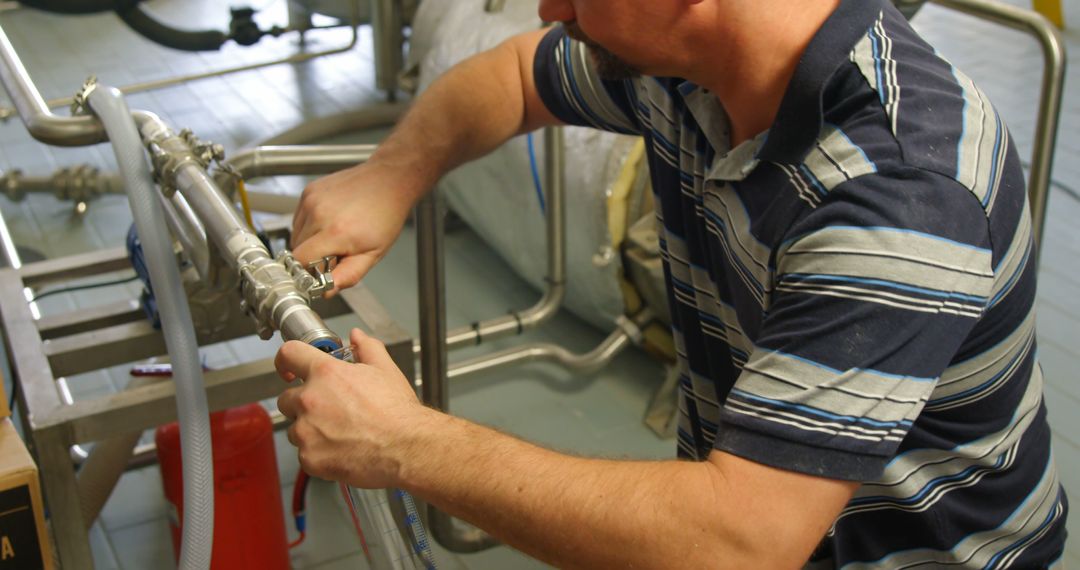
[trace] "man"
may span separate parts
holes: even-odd
[[[299,342],[284,344],[276,360],[282,377],[307,381],[282,395],[278,406],[295,421],[289,433],[305,470],[363,487],[399,486],[552,565],[590,568],[797,568],[808,561],[848,568],[1053,566],[1063,554],[1066,501],[1054,469],[1034,345],[1035,274],[1022,170],[1002,121],[975,86],[918,38],[892,6],[880,0],[544,0],[539,15],[564,27],[522,35],[459,65],[430,87],[369,163],[317,181],[306,190],[293,228],[298,259],[343,255],[334,276],[341,287],[354,284],[386,252],[414,202],[449,169],[491,150],[510,137],[546,124],[568,123],[642,134],[647,143],[681,371],[679,454],[690,461],[624,462],[567,457],[423,407],[379,343],[353,331],[359,365],[343,364]]]

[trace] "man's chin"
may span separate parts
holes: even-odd
[[[586,46],[599,75],[602,79],[614,81],[633,79],[641,76],[640,71],[614,54],[610,51],[597,43],[581,30],[576,21],[562,23],[567,35],[571,38],[582,43]]]
[[[601,79],[612,81],[621,81],[635,79],[642,75],[640,71],[620,58],[604,48],[594,44],[588,45],[588,50],[597,72]]]

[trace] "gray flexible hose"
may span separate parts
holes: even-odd
[[[171,241],[168,235],[163,211],[141,141],[130,111],[119,90],[102,85],[94,89],[88,99],[89,106],[102,122],[114,149],[121,175],[125,182],[136,228],[145,256],[161,319],[167,349],[172,364],[181,437],[184,490],[182,533],[179,566],[180,570],[205,570],[209,568],[212,547],[214,518],[212,449],[207,403],[196,339],[186,295],[183,288]]]

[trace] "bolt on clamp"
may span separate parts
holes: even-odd
[[[285,267],[293,278],[298,288],[312,298],[318,297],[328,291],[333,290],[334,282],[331,271],[336,261],[336,256],[327,256],[319,260],[314,261],[304,266],[287,250],[283,250],[278,254],[277,258]]]

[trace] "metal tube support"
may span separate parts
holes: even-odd
[[[70,433],[61,426],[55,426],[33,434],[45,496],[49,511],[49,521],[56,537],[55,546],[61,568],[86,568],[93,560],[87,529],[83,518],[77,480],[69,451],[71,444]]]
[[[0,79],[12,100],[16,109],[27,129],[34,138],[44,143],[60,146],[83,146],[103,142],[107,139],[103,126],[96,118],[89,116],[60,117],[52,113],[32,81],[4,31],[0,26]]]
[[[541,299],[532,307],[520,312],[452,330],[447,337],[448,348],[452,349],[519,334],[544,322],[556,314],[565,296],[566,268],[566,228],[564,160],[565,146],[561,127],[549,127],[544,129],[544,168],[547,191],[547,208],[545,214],[548,255],[548,266],[547,287]],[[421,353],[420,344],[414,344],[414,352]]]
[[[579,375],[589,375],[603,368],[630,345],[640,343],[642,338],[641,327],[653,318],[651,311],[647,311],[632,320],[621,316],[617,322],[618,326],[595,348],[585,353],[577,354],[555,344],[528,344],[472,359],[451,365],[448,372],[448,379],[455,380],[473,374],[499,368],[539,361],[553,362]]]
[[[371,15],[374,46],[376,75],[376,88],[386,91],[390,101],[395,100],[398,86],[398,76],[403,66],[403,18],[400,4],[400,0],[371,0]]]
[[[1066,54],[1061,35],[1058,29],[1041,14],[992,0],[932,0],[937,4],[1029,34],[1038,41],[1043,53],[1044,63],[1028,186],[1036,253],[1041,248],[1054,155],[1065,80]]]
[[[423,349],[420,360],[422,378],[431,379],[422,383],[422,397],[424,402],[442,411],[448,411],[449,400],[445,380],[448,368],[445,319],[446,311],[445,294],[444,221],[445,209],[443,199],[438,190],[432,190],[416,206],[415,220],[417,239],[419,311],[420,327],[419,341]]]
[[[449,406],[449,395],[447,389],[447,355],[445,314],[445,281],[443,248],[444,210],[442,198],[436,189],[426,195],[416,207],[416,220],[419,284],[420,322],[420,343],[423,348],[420,359],[422,379],[421,391],[424,403],[446,412]],[[475,552],[497,545],[497,540],[477,529],[464,530],[455,524],[452,517],[428,504],[427,509],[429,529],[433,537],[443,546],[453,552]]]

